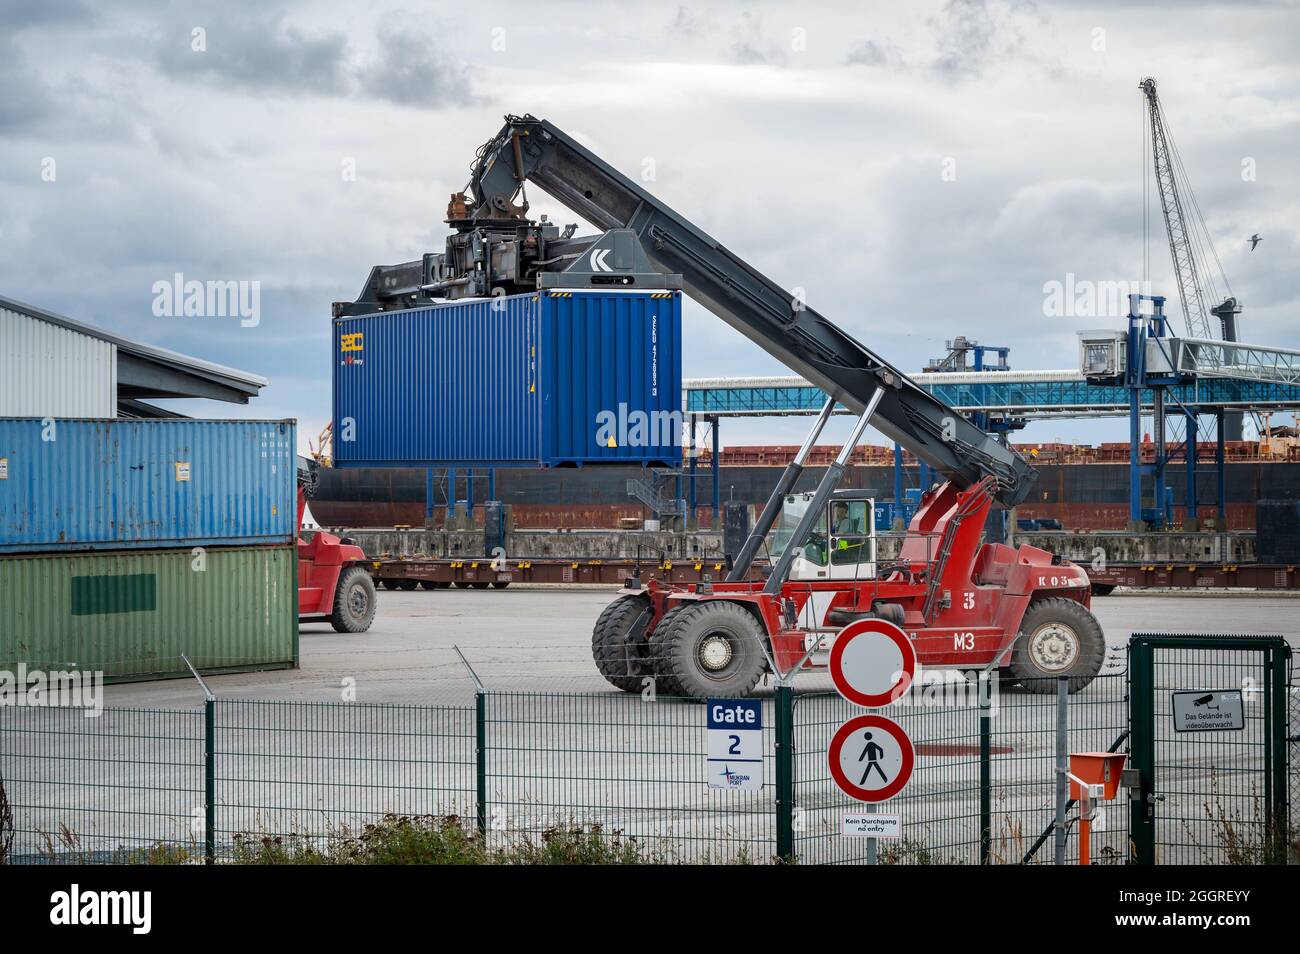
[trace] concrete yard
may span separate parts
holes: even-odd
[[[362,635],[338,635],[324,622],[302,626],[300,670],[213,676],[207,682],[221,698],[339,702],[346,678],[355,680],[356,702],[464,703],[472,697],[473,683],[451,647],[458,645],[488,688],[496,691],[615,692],[596,672],[589,650],[593,620],[613,598],[613,591],[602,589],[513,586],[505,590],[379,591],[379,610],[371,631]],[[1293,598],[1238,592],[1127,595],[1122,592],[1093,600],[1093,609],[1102,624],[1111,648],[1105,673],[1122,667],[1122,648],[1133,632],[1269,633],[1285,635],[1293,645],[1300,645],[1300,602]],[[105,693],[107,705],[183,707],[201,703],[201,692],[191,679],[109,686]],[[825,688],[830,683],[816,675],[800,679],[799,688]]]

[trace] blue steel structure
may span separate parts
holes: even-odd
[[[1091,384],[1077,371],[1049,371],[1045,372],[981,372],[987,381],[936,382],[921,374],[912,376],[923,388],[963,412],[1006,413],[1030,419],[1062,417],[1110,417],[1128,414],[1131,402],[1130,388],[1122,383],[1106,385]],[[777,379],[764,379],[760,385],[741,378],[732,383],[687,381],[684,389],[687,413],[729,416],[775,416],[816,414],[827,399],[823,391],[796,377],[775,383]],[[1300,385],[1226,378],[1205,378],[1172,385],[1167,390],[1168,399],[1185,406],[1259,408],[1300,408]],[[1148,388],[1139,398],[1144,411],[1150,413],[1153,398]],[[837,408],[837,413],[848,413],[846,409]]]

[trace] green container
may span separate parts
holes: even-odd
[[[296,551],[292,546],[139,550],[104,553],[41,554],[0,557],[0,669],[14,670],[20,662],[30,669],[102,671],[109,678],[151,678],[188,673],[182,654],[201,670],[241,670],[297,666],[298,654]]]

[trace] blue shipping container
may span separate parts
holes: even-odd
[[[336,466],[551,466],[605,463],[680,466],[683,423],[681,381],[681,300],[679,292],[545,292],[449,303],[408,310],[339,318],[334,321],[334,458]]]
[[[294,421],[238,421],[0,418],[0,553],[190,546],[284,545],[296,539],[296,430]]]

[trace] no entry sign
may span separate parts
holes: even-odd
[[[849,624],[837,634],[831,650],[829,664],[831,676],[839,693],[850,702],[870,708],[888,705],[905,695],[909,689],[915,676],[917,662],[915,650],[911,641],[899,627],[883,619],[864,619]]]
[[[913,770],[915,755],[911,740],[897,723],[883,716],[868,714],[855,717],[844,723],[832,738],[828,753],[829,768],[836,784],[849,796],[863,802],[881,802],[893,797],[905,787]]]

